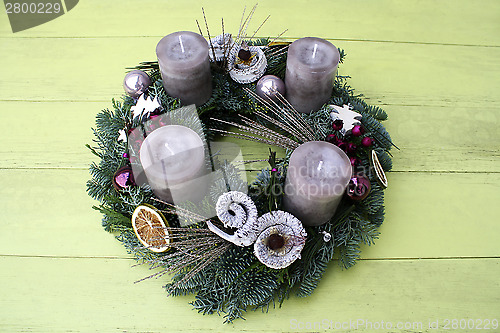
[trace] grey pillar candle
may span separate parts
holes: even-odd
[[[352,172],[352,168],[348,156],[338,147],[330,143],[322,141],[312,141],[300,145],[291,155],[285,183],[283,202],[283,210],[288,211],[301,220],[304,225],[313,226],[321,225],[329,221],[334,214],[350,180]]]
[[[161,39],[156,48],[156,52],[163,82],[164,87],[169,95],[179,98],[183,105],[195,104],[199,106],[205,103],[210,97],[212,93],[212,86],[210,68],[208,42],[200,35],[192,32],[184,31],[180,31],[168,35]]]
[[[287,99],[298,112],[309,113],[319,110],[323,104],[327,102],[331,96],[336,72],[340,58],[338,49],[331,43],[323,39],[312,37],[306,37],[294,41],[289,47],[286,66],[285,82]]]
[[[177,125],[168,125],[159,128],[150,133],[143,142],[140,149],[140,161],[149,184],[152,188],[154,192],[160,199],[177,204],[188,200],[194,202],[201,199],[205,180],[202,177],[207,173],[204,142],[197,133],[188,127]]]

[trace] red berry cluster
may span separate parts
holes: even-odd
[[[335,119],[332,125],[332,129],[336,132],[331,134],[326,137],[326,141],[336,145],[344,151],[349,156],[351,163],[354,167],[358,166],[362,162],[356,157],[358,152],[358,147],[368,148],[373,145],[373,139],[368,136],[364,136],[365,132],[364,128],[360,125],[354,126],[349,135],[344,136],[340,132],[343,126],[343,121],[340,119]]]

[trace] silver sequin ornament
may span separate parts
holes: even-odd
[[[128,73],[127,73],[124,79],[123,84],[124,89],[127,94],[133,98],[137,98],[145,92],[151,84],[151,80],[148,75],[144,72],[139,70],[134,70]]]
[[[279,77],[272,75],[266,75],[259,79],[256,85],[256,91],[257,95],[264,99],[271,99],[276,102],[278,101],[277,94],[285,95],[285,85],[283,81]]]
[[[325,231],[322,231],[323,237],[323,241],[325,242],[329,242],[332,238],[331,234]]]

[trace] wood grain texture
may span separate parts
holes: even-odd
[[[494,1],[442,0],[438,1],[430,0],[409,1],[399,0],[381,0],[377,1],[363,0],[354,1],[344,0],[329,1],[317,0],[289,0],[285,3],[271,0],[261,0],[251,26],[252,33],[268,14],[272,17],[259,32],[259,36],[275,36],[288,28],[287,36],[294,38],[313,36],[341,40],[386,41],[401,43],[431,43],[482,46],[500,46],[499,28],[500,3]],[[0,22],[0,37],[5,38],[61,37],[70,38],[93,37],[104,37],[141,38],[145,36],[163,37],[170,26],[180,30],[198,31],[195,20],[203,21],[201,7],[205,8],[207,18],[213,34],[220,33],[220,18],[224,18],[226,31],[237,31],[244,6],[247,5],[247,13],[256,2],[230,4],[224,1],[208,3],[202,0],[186,0],[182,2],[145,0],[138,6],[136,1],[126,0],[110,4],[97,0],[87,0],[79,3],[75,9],[58,19],[36,28],[13,35],[6,19],[5,11],[0,16],[4,16]]]
[[[498,223],[500,191],[500,62],[500,2],[492,0],[411,0],[261,1],[250,29],[254,29],[270,13],[271,18],[257,35],[274,37],[288,27],[287,38],[314,36],[326,38],[349,54],[339,73],[351,76],[351,85],[371,103],[382,107],[390,114],[386,126],[401,151],[394,150],[394,172],[388,173],[389,187],[386,193],[386,219],[375,246],[362,248],[362,260],[350,270],[342,272],[334,260],[317,290],[309,299],[290,298],[281,309],[271,309],[267,315],[249,311],[246,320],[223,326],[221,317],[198,315],[188,303],[193,297],[167,298],[161,287],[167,279],[132,284],[150,273],[146,266],[136,267],[124,248],[100,226],[101,216],[90,207],[96,203],[85,194],[88,165],[95,157],[83,146],[91,141],[96,112],[111,106],[110,100],[122,94],[122,79],[127,67],[155,58],[155,47],[160,37],[177,30],[197,30],[195,19],[202,20],[201,6],[205,7],[212,34],[219,33],[220,17],[224,17],[226,31],[236,32],[244,5],[228,1],[208,2],[202,0],[105,2],[96,0],[84,0],[62,17],[33,29],[12,34],[5,11],[0,11],[0,119],[3,123],[0,168],[0,332],[113,332],[210,332],[233,331],[264,332],[330,331],[349,332],[432,332],[428,322],[438,320],[442,329],[445,319],[495,319],[500,312],[500,227]],[[423,323],[406,329],[374,330],[364,327],[330,330],[319,324],[356,320]],[[227,140],[240,145],[246,160],[266,158],[268,148],[252,143]],[[248,165],[253,171],[265,166],[264,162]],[[299,329],[298,324],[310,322],[313,326]],[[251,180],[257,172],[247,174]]]
[[[223,317],[198,315],[188,303],[194,297],[167,298],[162,288],[162,282],[154,279],[136,284],[133,283],[151,273],[146,267],[131,267],[135,261],[120,259],[94,259],[88,258],[72,259],[0,257],[0,282],[3,290],[9,291],[0,298],[0,305],[10,310],[0,312],[0,330],[7,332],[88,332],[92,331],[107,332],[239,332],[309,332],[328,331],[345,332],[373,332],[362,325],[355,329],[323,330],[318,328],[297,330],[294,325],[327,321],[339,322],[363,320],[367,322],[393,322],[395,328],[398,322],[422,323],[422,326],[404,330],[383,330],[383,332],[432,332],[428,326],[429,320],[438,320],[443,326],[445,318],[498,318],[500,286],[497,278],[500,273],[500,259],[420,260],[396,260],[362,261],[348,271],[341,271],[333,261],[314,295],[307,298],[292,297],[279,308],[271,308],[267,314],[249,311],[244,315],[248,320],[222,326]]]

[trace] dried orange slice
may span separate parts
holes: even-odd
[[[139,240],[145,247],[154,252],[164,252],[170,248],[169,244],[171,243],[170,235],[167,229],[168,224],[165,219],[164,216],[153,207],[145,204],[140,204],[134,211],[132,218],[132,225],[135,233]]]
[[[387,178],[383,169],[379,161],[377,154],[373,149],[371,152],[371,158],[374,170],[379,184],[386,188],[388,187],[388,183]]]

